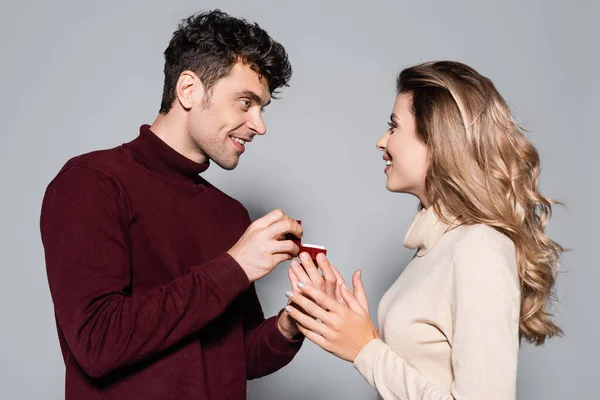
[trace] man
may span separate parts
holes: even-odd
[[[289,240],[282,240],[287,233],[302,237],[302,227],[278,209],[251,224],[247,211],[240,203],[221,192],[200,176],[211,160],[226,170],[235,168],[248,143],[267,131],[260,113],[278,89],[288,84],[292,71],[284,48],[258,26],[217,11],[193,15],[179,26],[165,52],[165,82],[160,114],[151,126],[142,126],[138,138],[114,149],[85,154],[69,161],[49,185],[42,205],[41,226],[49,283],[54,304],[59,338],[66,366],[66,399],[245,399],[247,380],[270,374],[289,363],[301,346],[303,337],[286,311],[265,321],[253,284],[281,262],[298,255],[298,247]]]

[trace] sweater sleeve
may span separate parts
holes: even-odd
[[[289,363],[298,352],[303,342],[303,337],[293,340],[287,339],[280,331],[278,327],[278,318],[281,313],[281,310],[278,315],[265,320],[263,314],[260,304],[253,285],[245,295],[244,304],[244,328],[247,377],[249,380],[259,378],[270,374],[280,369]]]
[[[453,258],[453,282],[451,303],[453,314],[454,331],[451,340],[454,380],[450,392],[433,384],[421,373],[412,367],[386,344],[378,339],[371,341],[359,354],[354,363],[356,368],[384,399],[472,400],[476,399],[509,400],[516,398],[516,385],[520,297],[515,261],[508,258],[504,253],[482,244],[466,244],[458,248]]]
[[[252,380],[268,375],[280,369],[289,363],[300,349],[303,342],[304,335],[296,340],[289,340],[281,333],[278,327],[278,319],[283,309],[276,315],[266,320],[253,282],[247,291],[242,294],[240,301],[242,305],[247,379]],[[251,221],[247,211],[243,207],[243,217],[249,226]]]
[[[117,369],[147,359],[201,329],[225,311],[229,304],[251,284],[235,260],[226,253],[201,265],[192,266],[187,274],[175,279],[165,286],[140,294],[130,294],[131,270],[129,230],[129,217],[125,195],[116,183],[96,170],[76,166],[62,171],[48,187],[43,201],[40,225],[45,252],[48,280],[58,323],[75,358],[83,370],[91,377],[102,377]]]

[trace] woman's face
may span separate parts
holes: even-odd
[[[383,158],[386,162],[385,173],[387,177],[387,189],[393,192],[406,193],[412,194],[418,197],[425,207],[429,206],[427,199],[425,187],[425,178],[428,165],[428,151],[426,145],[418,138],[414,116],[411,110],[412,106],[412,93],[400,93],[396,98],[391,117],[390,127],[377,142],[377,148],[383,152]]]

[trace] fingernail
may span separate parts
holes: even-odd
[[[358,272],[358,278],[361,279],[362,279],[362,272],[360,269]]]
[[[349,290],[348,286],[344,283],[343,285],[342,283],[342,288],[344,291],[348,291]]]
[[[290,266],[291,264],[291,267],[297,268],[299,265],[297,261],[296,260],[292,260]]]
[[[325,257],[323,253],[319,253],[317,256],[317,260],[320,261],[324,261],[325,259]]]
[[[286,306],[285,308],[286,312],[290,313],[292,311],[292,307],[290,306]]]
[[[297,285],[297,287],[301,289],[305,287],[305,284],[301,282],[298,282]]]
[[[306,253],[301,253],[300,257],[304,260],[308,260],[309,258],[308,254]]]
[[[291,298],[293,296],[293,292],[291,291],[286,291],[285,294],[287,298]]]

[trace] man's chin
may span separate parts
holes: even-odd
[[[223,169],[226,170],[232,170],[236,168],[238,166],[239,162],[239,158],[234,161],[230,161],[222,162],[216,160],[212,160]]]

